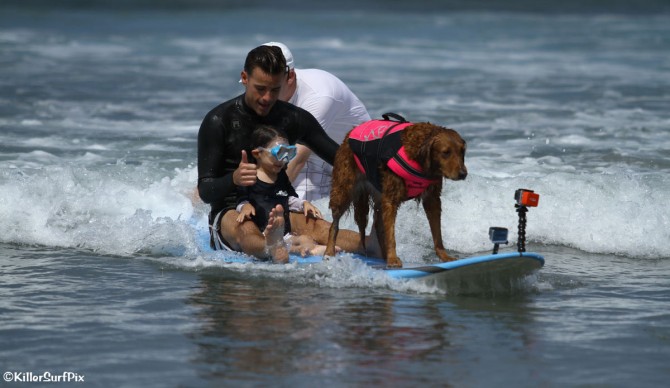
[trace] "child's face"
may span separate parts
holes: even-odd
[[[278,160],[276,156],[272,152],[272,148],[278,146],[285,146],[290,147],[287,140],[282,138],[276,138],[264,147],[260,147],[252,152],[258,163],[259,167],[268,172],[278,173],[286,166],[286,160]]]

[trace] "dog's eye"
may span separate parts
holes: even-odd
[[[443,151],[442,153],[445,158],[448,158],[451,154],[451,150],[445,150],[447,151]]]

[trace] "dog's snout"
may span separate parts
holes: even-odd
[[[467,169],[464,168],[459,171],[459,175],[458,176],[459,180],[465,180],[468,174]]]

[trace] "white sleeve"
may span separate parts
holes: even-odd
[[[240,213],[242,209],[245,204],[249,203],[249,201],[244,200],[246,201],[242,201],[237,205],[236,210],[239,214]]]
[[[291,211],[300,212],[304,211],[304,203],[305,201],[297,197],[290,196],[288,201],[289,205],[289,210]]]

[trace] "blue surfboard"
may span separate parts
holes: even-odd
[[[444,262],[425,264],[407,264],[402,268],[387,268],[385,260],[356,254],[345,254],[363,262],[370,267],[381,270],[390,277],[396,279],[444,278],[455,277],[462,278],[482,275],[508,279],[519,278],[526,276],[541,268],[544,264],[544,258],[539,254],[531,252],[508,252],[469,257],[449,262]],[[289,262],[303,265],[319,263],[324,261],[323,256],[311,256],[303,257],[291,254]],[[237,256],[221,258],[224,262],[237,263],[249,263],[259,261],[246,255],[241,254]],[[337,257],[325,260],[337,260]]]
[[[404,268],[387,268],[383,259],[356,254],[342,253],[328,260],[335,260],[343,254],[358,260],[370,267],[381,271],[392,279],[418,279],[441,282],[446,281],[465,284],[474,280],[476,283],[480,283],[483,279],[487,282],[506,282],[511,280],[524,278],[540,269],[544,264],[544,257],[538,253],[510,251],[493,254],[477,255],[448,262],[443,262],[425,263],[404,263]],[[234,252],[227,252],[221,256],[217,255],[216,260],[226,263],[268,263],[242,253]],[[312,256],[302,257],[298,255],[291,254],[288,262],[300,265],[318,264],[324,261],[323,256]],[[197,238],[203,251],[210,251],[208,233],[203,232],[198,234]]]

